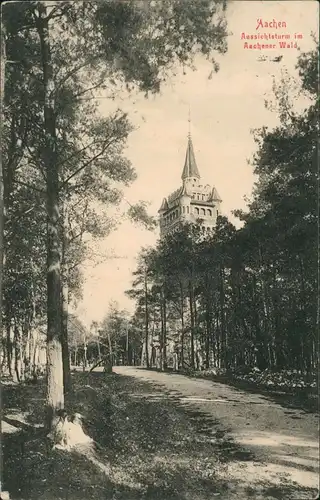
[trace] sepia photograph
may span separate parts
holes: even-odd
[[[319,3],[315,0],[5,0],[1,6],[0,319],[0,410],[0,500],[311,500],[319,497],[319,119]]]

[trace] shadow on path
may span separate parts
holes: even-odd
[[[80,373],[72,375],[75,389],[66,403],[70,411],[80,411],[85,417],[85,430],[98,444],[94,462],[82,454],[57,451],[48,453],[41,430],[21,430],[16,434],[4,436],[4,475],[5,487],[15,500],[62,500],[76,500],[86,498],[96,500],[211,500],[216,497],[225,500],[232,500],[236,498],[265,498],[268,491],[269,498],[279,499],[295,498],[292,494],[303,491],[298,486],[286,483],[276,484],[267,480],[251,486],[242,478],[231,478],[229,468],[234,464],[253,467],[259,466],[260,462],[251,451],[233,440],[223,422],[200,410],[190,403],[181,403],[182,394],[178,391],[165,390],[160,386],[151,382],[142,382],[132,377],[113,374],[93,373],[89,375]],[[14,407],[29,412],[26,423],[40,423],[43,407],[43,385],[22,391],[20,387],[5,395],[5,411],[11,414]],[[313,490],[304,488],[303,493],[312,498]]]

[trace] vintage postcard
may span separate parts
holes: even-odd
[[[259,499],[310,500],[319,495],[318,385],[319,355],[317,279],[318,246],[319,28],[319,2],[311,0],[90,0],[8,1],[1,6],[1,166],[0,179],[1,427],[0,500],[213,500]]]

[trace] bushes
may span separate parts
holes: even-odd
[[[315,372],[310,375],[303,374],[298,370],[283,370],[278,372],[268,369],[261,371],[256,367],[239,367],[233,370],[227,370],[223,368],[213,368],[200,372],[193,372],[194,376],[213,379],[226,378],[232,381],[244,382],[257,387],[266,388],[276,390],[294,391],[305,390],[312,392],[315,392],[317,387],[317,377]]]

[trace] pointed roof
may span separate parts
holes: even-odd
[[[193,177],[200,179],[200,176],[198,168],[196,163],[191,136],[189,133],[188,138],[188,142],[185,161],[184,167],[181,178],[184,180],[188,178]]]
[[[213,187],[211,197],[213,201],[217,201],[221,202],[222,200],[215,187]]]
[[[159,208],[158,212],[165,211],[169,208],[168,205],[167,199],[165,198],[164,198],[161,205],[160,210]]]

